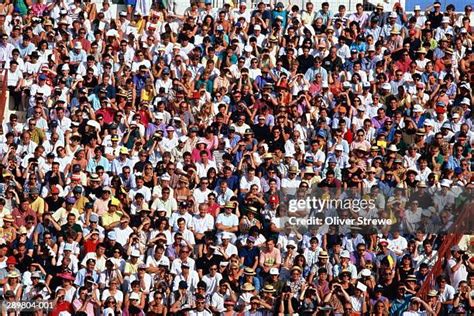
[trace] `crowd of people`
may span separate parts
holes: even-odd
[[[436,2],[425,12],[417,5],[408,14],[398,2],[388,13],[380,3],[367,13],[362,2],[351,8],[307,1],[301,6],[272,1],[254,4],[227,0],[217,9],[210,0],[192,1],[182,16],[169,11],[165,1],[126,0],[124,11],[115,12],[108,0],[98,6],[89,0],[55,1],[4,0],[0,5],[0,61],[4,68],[9,104],[0,132],[0,296],[5,315],[33,312],[37,315],[317,315],[471,315],[474,310],[474,241],[471,208],[474,185],[472,147],[474,140],[472,105],[474,15],[471,4],[461,8]],[[295,203],[310,198],[346,203],[306,205]],[[356,218],[386,220],[382,225],[359,225]],[[52,302],[48,310],[41,311],[31,303]],[[323,219],[319,222],[293,224],[295,219]]]

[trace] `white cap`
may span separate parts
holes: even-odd
[[[362,269],[360,273],[361,276],[363,277],[367,277],[371,276],[371,271],[368,269]]]
[[[337,146],[336,144],[335,150],[342,151],[343,151],[343,145],[342,144],[338,144]]]
[[[287,246],[286,244],[287,247],[292,246],[296,248],[297,246],[294,240],[289,240]]]
[[[432,215],[431,211],[428,209],[422,209],[422,215],[426,217],[431,217]]]
[[[325,88],[329,88],[328,82],[327,81],[323,81],[322,84],[322,86],[320,87]]]
[[[397,18],[398,16],[396,12],[391,12],[389,16],[389,18]]]
[[[279,275],[279,270],[276,268],[271,268],[269,272],[270,275]]]
[[[430,119],[426,119],[423,124],[426,126],[430,126],[433,127],[434,125],[432,120]]]
[[[69,243],[66,243],[64,246],[63,252],[64,251],[73,251],[73,245]]]
[[[162,112],[158,112],[154,114],[155,119],[159,119],[163,120],[164,118],[164,116]]]
[[[164,174],[159,178],[163,181],[170,181],[171,179],[170,175],[166,173]]]
[[[252,50],[252,46],[248,45],[247,44],[244,48],[244,51],[247,52],[252,52],[253,48]]]
[[[383,83],[382,85],[382,89],[387,90],[391,90],[391,85],[388,83]]]
[[[99,122],[93,120],[89,120],[88,122],[87,120],[87,125],[91,127],[93,127],[98,130],[100,130],[100,126]]]
[[[368,51],[376,51],[375,46],[374,45],[370,45],[367,50]]]
[[[340,255],[341,258],[350,258],[350,254],[348,250],[343,250]]]
[[[178,141],[183,143],[187,141],[188,139],[189,138],[185,135],[184,135],[180,137],[179,137]]]
[[[454,113],[452,116],[453,120],[454,119],[460,118],[460,117],[459,113]]]
[[[254,26],[254,31],[257,30],[261,30],[260,24],[259,26],[258,24]]]
[[[135,249],[133,250],[132,250],[130,255],[133,257],[140,257],[140,251],[136,249]]]
[[[423,107],[419,104],[415,104],[413,110],[415,112],[424,112]]]
[[[140,295],[138,293],[134,292],[133,291],[130,295],[129,299],[132,300],[140,300]]]
[[[450,23],[450,18],[446,16],[442,18],[442,22],[440,23]]]
[[[441,186],[444,187],[450,187],[451,185],[451,181],[447,179],[442,179],[442,181],[440,183]]]
[[[365,292],[367,290],[367,286],[361,282],[357,282],[357,284],[356,288],[362,291],[363,292]]]
[[[81,42],[77,41],[74,46],[74,49],[82,49],[82,45]]]
[[[462,99],[460,103],[460,104],[464,104],[469,105],[470,103],[470,99],[466,97]]]
[[[106,34],[107,37],[118,37],[119,35],[118,31],[114,29],[111,29],[107,31]]]
[[[346,88],[350,88],[351,85],[350,82],[346,81],[343,82],[343,87]]]
[[[222,235],[221,239],[231,239],[232,237],[232,235],[231,234],[227,232],[223,232]]]
[[[421,9],[420,5],[415,5],[414,7],[414,11],[421,11]]]

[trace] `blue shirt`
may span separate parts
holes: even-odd
[[[276,21],[277,17],[282,17],[282,29],[284,30],[286,29],[288,12],[285,10],[280,11],[274,10],[272,12],[272,23],[273,25]]]
[[[247,246],[243,247],[239,250],[239,257],[244,259],[243,265],[247,267],[253,267],[256,259],[257,261],[260,254],[259,248],[254,246],[250,250]],[[257,258],[257,259],[254,258],[258,257]]]
[[[108,159],[103,156],[98,161],[94,158],[90,159],[87,165],[87,166],[86,170],[91,173],[95,173],[96,171],[96,167],[100,166],[104,168],[105,172],[111,171],[110,170],[110,164],[108,160]]]
[[[306,72],[304,76],[304,78],[310,82],[313,82],[317,74],[321,74],[322,81],[324,82],[328,82],[328,74],[326,70],[322,67],[317,68],[313,67],[310,67]]]
[[[88,276],[92,276],[93,281],[96,283],[98,283],[99,279],[99,274],[95,271],[90,272],[85,268],[83,268],[79,270],[76,276],[76,278],[74,282],[77,286],[84,286],[85,284],[85,278]]]
[[[391,307],[390,308],[390,315],[397,316],[402,315],[408,308],[412,295],[405,295],[404,298],[400,299],[395,299],[392,303]]]

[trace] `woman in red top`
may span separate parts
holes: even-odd
[[[54,302],[53,303],[54,308],[53,309],[50,313],[49,315],[52,316],[58,316],[62,312],[69,312],[71,315],[73,312],[73,308],[71,303],[65,300],[64,301],[65,295],[65,290],[63,289],[59,289],[56,294],[56,298]]]
[[[91,252],[95,252],[97,246],[100,241],[99,238],[99,234],[98,230],[92,230],[89,234],[84,237],[85,241],[83,245],[84,247],[84,255]]]
[[[208,197],[208,213],[212,215],[215,219],[220,212],[220,206],[216,201],[216,196],[214,193],[210,193]]]

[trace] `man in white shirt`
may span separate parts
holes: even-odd
[[[229,236],[234,244],[236,238],[235,234],[238,230],[239,220],[237,216],[233,212],[235,208],[234,203],[230,202],[225,205],[225,212],[218,215],[216,221],[216,227],[218,231],[217,237],[220,241],[223,235]]]
[[[463,258],[464,251],[463,253],[457,244],[451,248],[451,252],[452,256],[450,260],[449,258],[447,269],[450,280],[450,284],[457,289],[460,282],[467,279],[468,274],[465,261]]]
[[[255,176],[255,169],[251,168],[248,168],[247,173],[246,175],[241,178],[240,185],[240,191],[242,194],[246,194],[250,189],[253,184],[257,185],[259,189],[259,192],[261,189],[260,180],[259,178]]]
[[[215,191],[213,191],[208,188],[209,182],[208,178],[204,177],[202,177],[201,179],[200,177],[199,187],[195,189],[194,188],[193,196],[196,203],[199,204],[204,203],[208,201],[208,195],[213,192]]]
[[[406,238],[400,235],[399,227],[395,225],[393,229],[392,236],[390,240],[389,238],[389,244],[388,246],[389,250],[393,251],[397,256],[399,256],[403,255],[404,251],[407,249],[408,245]]]
[[[161,144],[160,144],[163,149],[163,151],[170,152],[171,152],[173,148],[177,147],[178,143],[178,137],[175,133],[175,129],[173,126],[169,126],[166,128],[167,136],[162,139]]]
[[[201,255],[203,246],[201,242],[204,242],[204,235],[209,232],[211,232],[214,228],[214,217],[208,213],[208,205],[204,203],[199,205],[199,214],[194,216],[193,221],[193,230],[194,236],[197,241],[198,245],[198,249],[199,255]],[[221,181],[224,182],[226,181]]]
[[[219,288],[219,284],[222,279],[222,274],[218,272],[218,267],[216,264],[212,264],[209,269],[209,273],[205,275],[202,277],[202,281],[206,283],[207,287],[206,289],[206,293],[207,295],[211,295],[216,292],[217,292]],[[212,246],[210,247],[214,247],[216,246]]]
[[[188,202],[186,201],[181,201],[179,204],[179,210],[172,213],[170,218],[169,223],[173,230],[173,231],[177,231],[178,229],[178,221],[180,218],[184,218],[186,222],[186,226],[189,228],[192,227],[193,222],[193,218],[191,214],[188,212],[189,206]]]
[[[129,226],[129,219],[127,216],[123,215],[120,220],[120,225],[114,228],[114,230],[116,233],[117,238],[116,241],[123,246],[127,245],[129,235],[135,231]]]
[[[203,150],[200,154],[201,161],[200,162],[196,162],[196,166],[198,175],[200,178],[208,176],[207,175],[207,173],[211,167],[217,170],[217,166],[215,162],[215,161],[210,160],[207,151]]]
[[[297,177],[298,170],[296,166],[290,166],[287,177],[283,178],[281,182],[281,185],[282,193],[288,195],[295,195],[297,190],[298,189],[301,182],[301,178]]]
[[[234,196],[234,192],[229,188],[228,189],[228,185],[227,181],[221,181],[218,188],[216,188],[216,193],[218,194],[217,199],[217,203],[221,205],[222,206],[229,202],[232,197]]]
[[[170,269],[171,274],[177,275],[181,273],[182,271],[182,264],[184,263],[189,266],[190,271],[195,271],[195,260],[189,257],[190,249],[189,247],[185,246],[184,246],[180,248],[179,257],[174,259],[171,266],[171,271]]]

